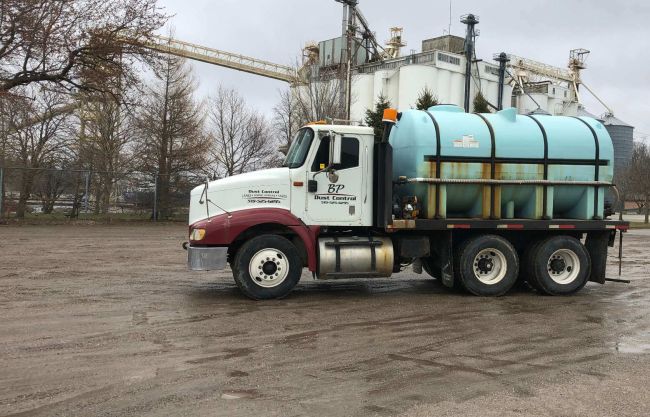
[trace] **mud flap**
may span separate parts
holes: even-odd
[[[596,232],[589,232],[586,239],[585,246],[591,258],[591,273],[589,281],[604,284],[605,282],[606,274],[607,252],[612,232],[615,236],[616,231],[600,231]]]
[[[440,275],[443,285],[449,288],[454,288],[453,258],[452,232],[444,232],[437,250],[441,268]]]

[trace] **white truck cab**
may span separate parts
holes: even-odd
[[[295,137],[282,167],[248,173],[214,181],[193,190],[190,207],[190,225],[215,215],[253,209],[279,209],[288,210],[307,225],[330,226],[370,226],[372,222],[372,168],[374,137],[372,128],[348,126],[314,124],[301,129]],[[208,204],[203,200],[207,197]]]
[[[187,246],[189,267],[193,270],[220,270],[230,264],[240,289],[251,298],[277,298],[287,293],[299,281],[304,265],[322,279],[341,270],[341,253],[331,241],[319,240],[320,232],[328,228],[363,229],[373,225],[373,161],[375,145],[373,128],[338,125],[311,124],[299,130],[293,141],[282,167],[253,172],[209,182],[194,189],[191,194],[190,211],[190,242]],[[377,252],[375,246],[367,246],[366,261],[360,263],[357,254],[351,252],[343,261],[361,268],[359,272],[372,268],[374,276],[389,276],[393,269],[392,244],[388,241],[385,250],[391,255],[381,256],[381,264],[376,269]],[[375,244],[366,238],[365,244]]]
[[[374,141],[372,128],[328,125],[314,125],[302,129],[290,149],[285,164],[290,173],[291,193],[291,212],[309,225],[330,226],[370,226],[372,221],[372,157]]]

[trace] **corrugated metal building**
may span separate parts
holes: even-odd
[[[459,54],[463,54],[464,50],[464,45],[465,39],[462,37],[451,35],[446,35],[424,40],[422,42],[422,52],[429,52],[437,50],[450,52]]]
[[[633,153],[634,141],[633,137],[634,127],[624,122],[610,114],[605,116],[603,119],[603,123],[607,129],[613,141],[615,159],[614,172],[614,177],[615,181],[623,174],[625,170],[629,165]]]

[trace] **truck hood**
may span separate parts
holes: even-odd
[[[208,186],[208,201],[202,197],[205,190],[205,185],[201,185],[192,190],[191,195],[189,221],[190,225],[213,216],[234,211],[256,208],[290,209],[290,168],[274,168],[241,174],[210,182]]]

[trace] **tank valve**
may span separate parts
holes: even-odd
[[[419,202],[417,196],[408,196],[403,198],[402,203],[402,218],[406,220],[410,220],[417,219],[419,215],[420,209]]]

